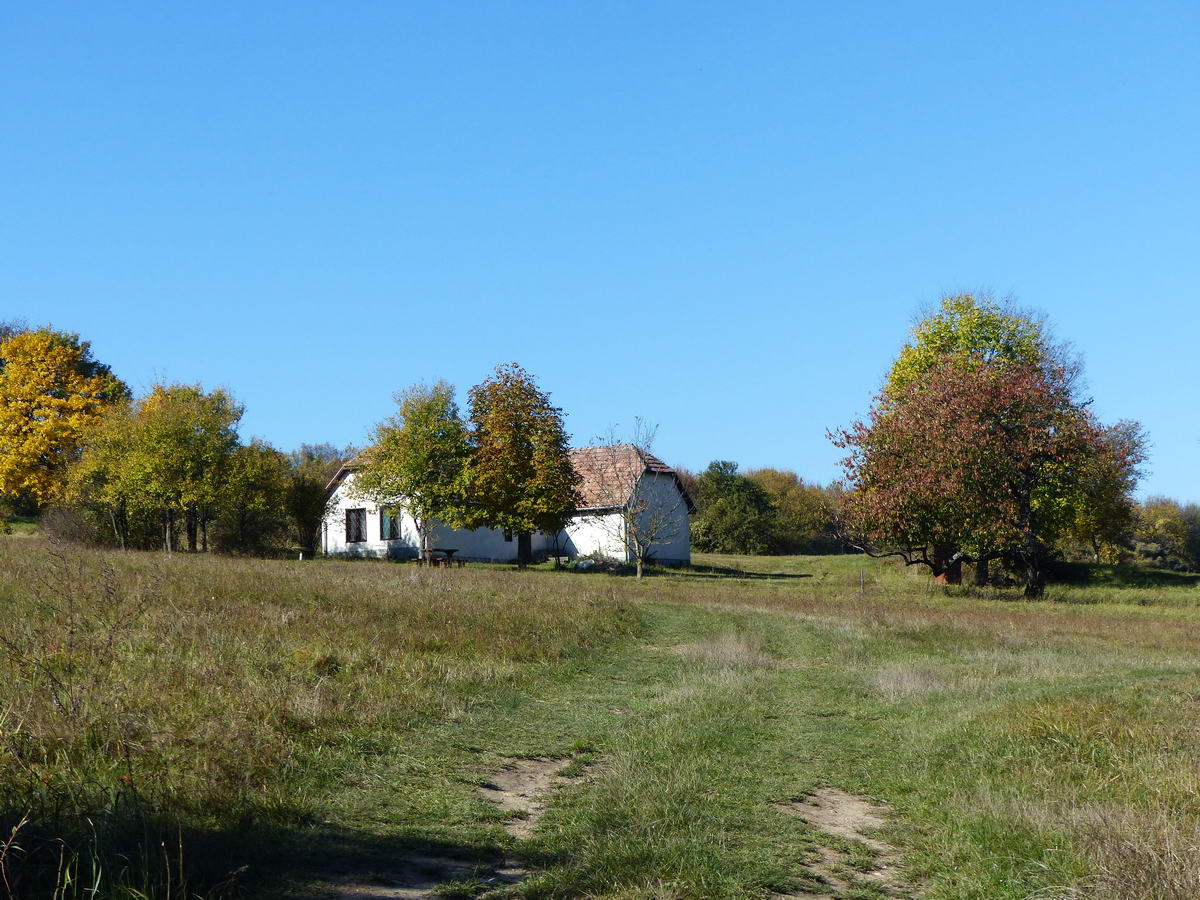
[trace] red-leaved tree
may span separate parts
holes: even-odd
[[[1102,441],[1102,431],[1085,406],[1073,398],[1069,374],[1054,367],[999,359],[985,364],[948,356],[898,395],[878,396],[868,419],[831,433],[834,444],[849,451],[842,464],[851,490],[842,513],[850,542],[873,555],[897,555],[910,565],[924,565],[941,577],[961,563],[1003,558],[1026,573],[1028,596],[1041,595],[1048,549],[1073,523],[1085,495],[1080,477],[1099,453],[1113,450]]]

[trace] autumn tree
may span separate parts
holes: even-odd
[[[885,407],[903,402],[910,389],[947,360],[953,360],[968,370],[1002,361],[1030,367],[1057,378],[1074,400],[1080,373],[1078,360],[1067,345],[1055,341],[1043,317],[1018,309],[1010,300],[1000,301],[985,293],[944,296],[936,310],[926,313],[912,327],[909,339],[888,372],[878,403]],[[960,579],[960,562],[954,546],[944,546],[936,549],[939,559],[955,559],[939,574],[939,579],[956,584]],[[986,584],[988,579],[988,561],[1000,554],[994,550],[974,553],[976,584]]]
[[[469,441],[472,455],[467,469],[468,494],[463,523],[469,527],[485,526],[512,532],[518,536],[518,563],[524,567],[531,559],[531,536],[534,530],[553,535],[566,526],[579,502],[577,476],[570,459],[561,410],[551,404],[549,395],[539,389],[532,376],[517,364],[499,365],[488,379],[470,389]]]
[[[94,359],[88,342],[80,340],[77,334],[54,331],[49,326],[30,331],[11,325],[7,339],[0,343],[0,495],[29,498],[38,507],[59,495],[68,466],[78,457],[83,433],[97,422],[105,408],[128,398],[128,390],[109,368]]]
[[[925,565],[938,575],[960,561],[999,556],[1025,572],[1027,595],[1041,595],[1048,550],[1072,525],[1085,498],[1079,475],[1104,447],[1104,434],[1085,407],[1076,402],[1064,377],[1052,368],[1000,359],[984,363],[950,356],[898,395],[879,397],[867,422],[859,421],[833,435],[835,444],[849,451],[842,464],[852,491],[846,501],[846,518],[859,547],[874,555],[899,555],[909,564]]]
[[[414,385],[394,397],[398,407],[397,413],[377,425],[372,435],[372,444],[354,482],[354,492],[382,506],[405,506],[414,520],[422,554],[431,550],[432,535],[438,522],[456,526],[465,522],[464,498],[470,448],[467,429],[454,398],[454,388],[443,380],[433,385]]]
[[[322,527],[330,505],[329,483],[344,463],[358,454],[354,447],[339,449],[328,443],[316,444],[304,444],[288,455],[288,471],[285,484],[284,507],[292,529],[292,533],[301,550],[310,556],[316,552]]]
[[[30,331],[26,321],[19,319],[0,321],[0,345],[17,335]],[[0,368],[3,368],[3,358],[0,356]]]

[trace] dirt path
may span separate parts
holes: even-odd
[[[516,760],[495,772],[489,781],[479,788],[479,794],[500,809],[515,814],[503,824],[510,834],[523,839],[531,836],[545,809],[544,799],[564,781],[560,773],[571,764],[571,759],[556,759],[541,758]]]
[[[410,856],[372,872],[359,874],[336,883],[337,896],[343,900],[433,900],[438,897],[437,888],[449,882],[467,879],[477,879],[484,883],[500,887],[518,882],[525,876],[524,870],[505,861],[499,866],[483,866],[443,857],[427,856]]]
[[[775,808],[799,818],[816,829],[862,844],[874,852],[874,866],[866,871],[849,865],[849,855],[843,851],[828,847],[819,848],[820,859],[809,864],[809,868],[828,889],[827,893],[817,895],[800,893],[779,895],[785,897],[805,897],[814,900],[836,900],[847,895],[855,886],[855,881],[875,884],[886,896],[909,896],[910,892],[897,871],[899,858],[893,846],[867,834],[887,825],[887,808],[836,788],[827,786],[818,788],[802,800],[777,804]]]
[[[450,882],[474,879],[480,882],[481,893],[515,884],[529,874],[510,854],[506,854],[494,865],[466,862],[452,858],[425,855],[405,857],[369,873],[358,873],[336,882],[337,896],[342,900],[436,900],[438,888]],[[509,833],[522,840],[531,836],[545,810],[545,798],[566,780],[560,773],[572,763],[571,759],[552,758],[514,759],[491,774],[488,780],[477,789],[479,795],[500,810],[512,814],[502,825]]]

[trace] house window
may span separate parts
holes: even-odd
[[[346,543],[366,542],[366,509],[346,509]]]
[[[396,508],[389,508],[385,507],[380,509],[380,532],[382,540],[397,540],[401,538],[400,521],[400,510]]]
[[[505,530],[503,534],[505,542],[512,542],[513,538],[513,533],[509,530]]]

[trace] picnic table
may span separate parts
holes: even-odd
[[[450,568],[455,562],[460,569],[465,566],[465,559],[454,560],[453,557],[459,548],[439,548],[432,548],[419,556],[417,561],[419,565],[427,565],[445,568]],[[445,556],[435,558],[434,553],[441,553]]]

